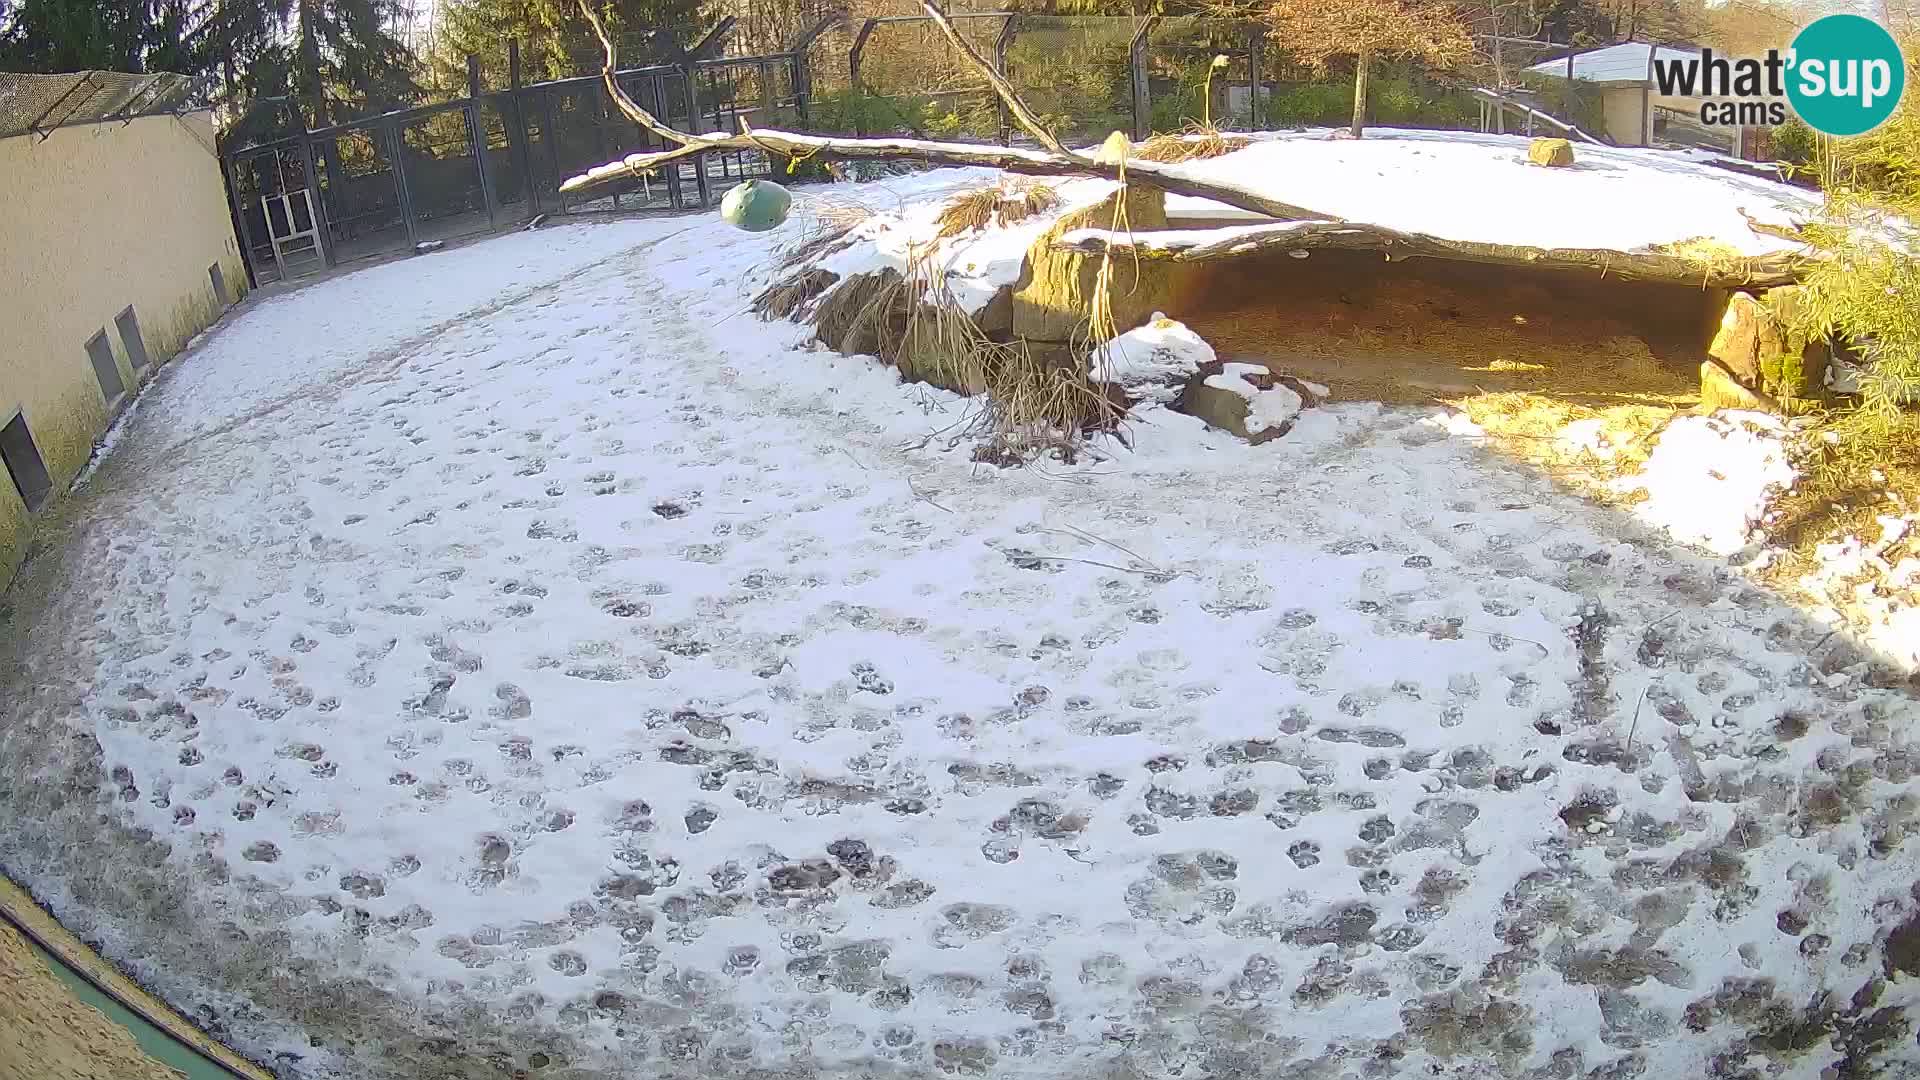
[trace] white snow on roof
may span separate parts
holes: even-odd
[[[1646,82],[1649,74],[1649,50],[1653,48],[1650,43],[1630,42],[1575,54],[1573,78],[1583,81],[1598,82]],[[1530,66],[1529,71],[1547,75],[1566,76],[1567,60],[1563,57]],[[1699,52],[1661,46],[1657,55],[1660,60],[1698,59]]]
[[[1665,151],[1577,144],[1572,167],[1547,168],[1526,163],[1526,137],[1370,128],[1362,140],[1340,138],[1325,130],[1284,133],[1223,157],[1173,167],[1177,173],[1256,186],[1263,194],[1325,214],[1453,240],[1631,252],[1701,237],[1722,241],[1744,255],[1757,256],[1792,248],[1792,242],[1752,231],[1741,210],[1761,222],[1784,226],[1818,213],[1818,197],[1796,187],[1719,168]],[[1168,198],[1168,214],[1182,224],[1196,220],[1253,221],[1259,217],[1203,199],[1174,196]]]

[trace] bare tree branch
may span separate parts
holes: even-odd
[[[962,37],[941,8],[932,0],[921,0],[921,6],[947,39],[983,74],[1014,117],[1045,149],[1070,160],[1077,160],[1081,157],[1067,148],[1040,122],[1009,82]]]
[[[893,138],[849,138],[767,129],[744,130],[738,134],[693,134],[675,129],[632,100],[617,83],[617,49],[587,0],[577,1],[606,52],[602,78],[613,101],[632,122],[677,145],[673,149],[633,154],[567,179],[559,190],[571,192],[625,176],[647,171],[712,150],[756,150],[790,159],[872,160],[910,158],[948,165],[985,166],[1028,175],[1083,175],[1135,182],[1169,193],[1203,198],[1280,220],[1342,221],[1338,217],[1276,199],[1242,185],[1190,176],[1181,166],[1141,160],[1105,162],[1068,150],[1044,129],[1010,85],[953,31],[951,21],[924,0],[929,12],[991,83],[1010,109],[1047,149],[1043,150]]]

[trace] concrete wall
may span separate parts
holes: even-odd
[[[51,476],[54,492],[37,513],[45,514],[58,500],[112,419],[117,406],[107,403],[84,348],[90,337],[105,329],[126,390],[117,407],[124,407],[144,380],[220,313],[207,268],[220,264],[231,300],[245,291],[246,277],[232,229],[208,113],[84,125],[0,140],[0,426],[21,412]],[[33,519],[12,482],[0,472],[0,585],[10,580],[26,550]],[[114,320],[129,304],[133,306],[151,363],[135,371]]]

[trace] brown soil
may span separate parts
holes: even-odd
[[[1261,361],[1329,385],[1338,398],[1413,403],[1456,400],[1478,394],[1516,391],[1549,396],[1568,405],[1598,408],[1630,404],[1690,407],[1698,398],[1698,367],[1726,302],[1724,292],[1561,272],[1423,259],[1389,265],[1372,253],[1323,251],[1301,260],[1284,253],[1196,264],[1178,274],[1171,315],[1186,322],[1227,359]]]

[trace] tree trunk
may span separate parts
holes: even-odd
[[[1356,58],[1354,106],[1350,131],[1352,137],[1361,138],[1364,126],[1367,96],[1370,55],[1365,51],[1361,51]]]

